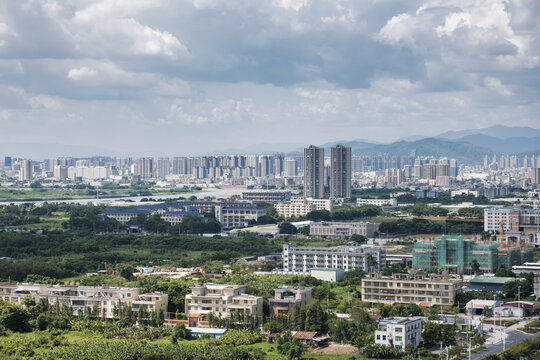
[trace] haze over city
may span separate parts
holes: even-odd
[[[0,130],[4,147],[25,147],[31,156],[41,149],[60,155],[191,155],[231,149],[256,149],[261,144],[282,144],[286,151],[312,143],[359,139],[387,142],[416,135],[433,136],[449,130],[475,129],[498,125],[539,127],[540,2],[536,1],[339,1],[282,0],[259,2],[227,0],[205,1],[132,0],[104,1],[20,1],[0,1]]]

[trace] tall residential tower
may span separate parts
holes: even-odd
[[[331,148],[331,164],[330,187],[330,194],[331,198],[351,198],[351,148],[344,145],[338,145]]]
[[[304,198],[324,198],[324,148],[320,148],[312,145],[304,149]]]

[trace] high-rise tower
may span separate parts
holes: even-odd
[[[304,149],[304,197],[309,198],[324,198],[324,148],[320,148],[312,145]]]
[[[330,186],[330,192],[331,198],[351,198],[351,148],[344,145],[338,145],[331,148],[331,163]]]

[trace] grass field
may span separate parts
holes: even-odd
[[[50,215],[40,215],[40,223],[11,226],[6,226],[5,229],[15,229],[38,230],[62,230],[62,222],[69,220],[69,215],[65,212],[54,212]]]
[[[0,188],[0,201],[38,201],[67,200],[80,199],[96,197],[96,190],[80,189],[37,188],[36,189],[22,188]],[[139,190],[128,188],[120,188],[116,189],[99,189],[99,198],[123,197],[132,196],[151,196],[160,195],[183,194],[190,194],[200,192],[197,190],[193,190],[178,188],[159,190],[151,189],[145,190],[141,193]]]

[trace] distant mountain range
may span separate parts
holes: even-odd
[[[495,125],[491,127],[471,130],[447,131],[435,137],[453,140],[458,140],[471,135],[486,135],[492,137],[501,139],[516,138],[536,138],[540,137],[540,129],[537,129],[529,127],[512,127],[501,125]]]
[[[540,155],[540,129],[528,127],[513,127],[498,125],[486,128],[469,130],[449,131],[433,137],[424,137],[417,135],[408,136],[397,141],[386,144],[363,139],[358,139],[347,141],[336,141],[319,145],[326,149],[326,154],[330,155],[330,147],[340,144],[345,144],[351,147],[354,155],[375,155],[380,154],[395,155],[430,156],[455,158],[462,163],[469,164],[480,164],[486,154],[491,155],[495,154]],[[0,143],[0,154],[9,154],[37,159],[60,156],[87,157],[98,155],[126,156],[110,149],[87,146],[46,143],[5,143]],[[309,144],[293,143],[277,143],[273,144],[263,143],[242,148],[208,152],[204,155],[283,153],[302,152],[304,147]],[[146,154],[130,154],[129,156],[143,156]]]

